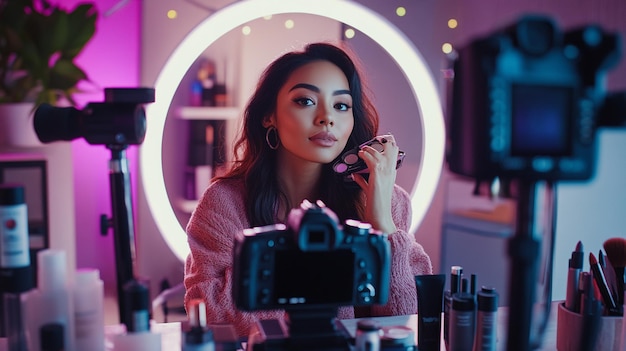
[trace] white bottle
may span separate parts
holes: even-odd
[[[112,336],[113,346],[113,351],[161,351],[161,334],[149,332],[141,332],[137,333],[129,333]]]
[[[78,269],[75,275],[74,288],[74,314],[76,350],[105,351],[104,314],[104,284],[99,275],[99,270],[95,269]]]
[[[25,298],[25,313],[29,344],[29,350],[41,350],[39,337],[41,328],[45,325],[52,323],[58,323],[64,326],[64,339],[65,351],[75,351],[73,301],[69,283],[71,281],[67,274],[66,255],[64,251],[49,249],[40,251],[37,255],[38,268],[37,289],[32,290]]]

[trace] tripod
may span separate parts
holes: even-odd
[[[131,322],[128,308],[124,293],[124,286],[129,282],[135,280],[134,269],[135,256],[134,225],[132,207],[132,198],[130,190],[130,180],[126,155],[126,151],[127,145],[112,144],[106,147],[111,150],[111,158],[109,162],[109,169],[110,191],[112,211],[112,219],[103,218],[101,229],[101,233],[105,234],[109,227],[113,227],[114,239],[116,271],[118,306],[120,321],[128,327]]]
[[[509,240],[507,252],[510,258],[509,293],[509,299],[511,303],[509,308],[507,342],[507,351],[525,351],[537,348],[541,342],[541,338],[550,310],[551,303],[547,300],[544,312],[544,319],[538,329],[538,333],[532,337],[532,316],[535,300],[535,290],[538,274],[538,267],[541,244],[537,237],[535,225],[537,221],[536,196],[538,185],[536,181],[520,180],[517,184],[517,191],[518,195],[516,229],[514,236]],[[544,229],[548,232],[549,241],[546,254],[548,258],[546,265],[546,274],[551,274],[555,228],[555,214],[556,210],[555,195],[552,182],[548,182],[546,186],[546,215],[549,222]],[[546,290],[546,299],[550,298],[551,292],[551,276],[545,278]]]

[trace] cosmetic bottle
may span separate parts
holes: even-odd
[[[441,318],[443,306],[443,299],[445,283],[445,274],[432,274],[428,275],[416,275],[415,279],[418,304],[417,323],[417,344],[420,351],[441,351],[441,337],[442,323]]]
[[[23,318],[23,295],[34,287],[30,263],[28,232],[27,206],[25,202],[25,194],[23,186],[15,184],[0,184],[0,312],[0,337],[6,337],[9,351],[25,351],[26,339],[25,322]]]
[[[444,304],[443,308],[444,312],[443,323],[443,337],[446,348],[449,350],[449,316],[452,303],[452,299],[453,295],[461,291],[461,284],[463,273],[463,267],[456,265],[451,267],[450,278],[450,289],[444,293]]]
[[[25,301],[27,328],[30,336],[31,350],[41,350],[39,334],[42,327],[47,324],[58,323],[63,326],[65,351],[75,351],[74,334],[73,295],[68,284],[72,280],[68,276],[66,262],[66,253],[59,250],[48,249],[37,252],[38,265],[37,288],[28,294]]]
[[[450,312],[449,339],[449,351],[471,351],[474,343],[475,329],[476,305],[474,296],[468,293],[461,292],[454,295],[452,300],[452,304]]]
[[[139,281],[133,280],[124,285],[123,289],[123,293],[126,303],[127,311],[122,312],[128,314],[125,320],[129,321],[126,327],[126,333],[117,335],[112,338],[113,346],[113,351],[161,351],[161,335],[156,333],[152,333],[150,329],[149,296],[149,289]]]
[[[477,300],[476,332],[473,351],[495,351],[497,342],[497,321],[498,295],[495,288],[483,286],[476,296]]]
[[[75,275],[74,292],[74,313],[76,350],[104,351],[105,347],[104,322],[104,285],[102,280],[100,279],[99,270],[95,269],[78,269]]]
[[[358,321],[355,339],[355,351],[381,351],[381,327],[380,323],[374,320],[369,319],[366,319]]]
[[[203,90],[202,83],[198,80],[194,80],[191,85],[190,92],[190,105],[193,106],[201,106],[202,104],[202,96]]]
[[[404,325],[397,325],[395,326],[386,326],[382,328],[381,345],[381,350],[392,350],[415,351],[417,350],[415,331],[411,328]]]
[[[215,351],[215,343],[212,331],[207,328],[206,311],[206,305],[202,299],[192,299],[188,305],[188,324],[185,329],[183,335],[183,340],[182,351]]]

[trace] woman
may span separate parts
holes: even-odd
[[[191,251],[185,269],[186,304],[191,298],[202,298],[206,302],[209,323],[232,323],[240,336],[246,336],[255,319],[274,319],[283,317],[283,311],[241,312],[234,307],[232,299],[232,251],[234,238],[246,228],[285,222],[289,211],[305,200],[322,200],[338,217],[341,223],[347,219],[357,219],[371,224],[373,228],[388,234],[392,249],[390,287],[388,304],[372,307],[366,312],[372,316],[398,315],[416,313],[417,306],[414,276],[418,274],[431,274],[432,268],[429,257],[408,231],[411,218],[409,195],[395,183],[398,148],[392,135],[384,135],[384,149],[381,153],[371,147],[365,147],[358,153],[369,169],[368,179],[356,173],[352,178],[358,186],[349,186],[332,171],[332,163],[341,153],[377,136],[378,114],[364,91],[355,63],[344,50],[331,44],[315,43],[307,46],[303,51],[287,53],[271,63],[262,76],[244,114],[243,131],[234,148],[239,152],[234,167],[225,176],[215,179],[205,192],[187,226],[188,239]],[[355,318],[354,308],[339,308],[338,318]]]

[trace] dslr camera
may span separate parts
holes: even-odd
[[[348,350],[350,336],[336,321],[338,306],[364,306],[387,303],[390,277],[390,246],[387,235],[374,231],[370,224],[348,219],[342,227],[335,214],[320,201],[315,204],[305,200],[299,207],[291,210],[286,224],[277,224],[246,229],[234,243],[233,282],[233,298],[238,309],[246,311],[269,310],[285,310],[289,316],[288,321],[279,320],[260,321],[248,342],[256,345],[249,350]]]
[[[606,32],[596,25],[589,25],[562,32],[549,17],[528,14],[515,23],[490,35],[476,39],[457,51],[453,64],[454,76],[449,107],[447,159],[452,172],[481,180],[489,180],[496,177],[532,180],[589,180],[595,169],[597,127],[622,125],[626,115],[626,96],[624,92],[607,93],[603,86],[607,71],[619,62],[621,40],[617,34]]]

